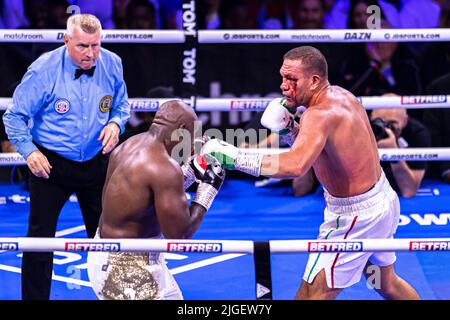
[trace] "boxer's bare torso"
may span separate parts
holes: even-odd
[[[336,86],[330,86],[321,93],[315,103],[307,109],[301,122],[300,127],[307,121],[312,123],[325,122],[328,127],[325,146],[319,155],[313,166],[317,178],[332,195],[338,197],[347,197],[361,194],[369,190],[379,179],[381,172],[377,145],[365,110],[354,96],[346,90]]]
[[[304,175],[312,166],[318,179],[331,195],[338,197],[348,197],[358,195],[366,192],[378,181],[381,171],[377,147],[366,112],[354,95],[344,89],[337,86],[330,86],[327,81],[311,98],[310,102],[300,120],[300,129],[297,137],[289,152],[280,155],[277,159],[272,156],[264,158],[262,164],[262,174],[279,178],[290,178]]]
[[[103,193],[103,209],[99,227],[102,238],[147,238],[159,235],[160,229],[154,206],[154,193],[149,182],[156,183],[165,177],[164,173],[169,170],[179,173],[181,181],[182,174],[177,164],[170,157],[162,144],[151,138],[150,134],[146,132],[132,137],[118,147],[111,155]]]

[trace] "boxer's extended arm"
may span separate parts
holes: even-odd
[[[261,163],[261,175],[277,178],[293,178],[303,176],[311,167],[322,151],[325,146],[329,133],[333,128],[333,123],[327,111],[317,110],[307,110],[310,112],[305,112],[302,116],[300,122],[300,131],[294,143],[289,151],[281,154],[264,156]]]
[[[307,172],[319,155],[324,147],[328,137],[328,133],[332,130],[335,122],[329,114],[329,112],[324,111],[320,110],[309,110],[309,112],[305,112],[301,119],[300,130],[294,143],[289,152],[276,155],[263,156],[262,154],[254,153],[249,153],[244,149],[237,148],[232,145],[217,139],[213,139],[207,142],[202,149],[201,154],[210,154],[217,158],[224,167],[228,169],[238,170],[256,176],[263,175],[278,178],[292,178],[302,176]]]

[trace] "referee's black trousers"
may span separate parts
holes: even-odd
[[[93,238],[95,234],[101,212],[101,200],[103,185],[105,180],[108,161],[108,157],[100,153],[90,160],[85,162],[79,162],[71,161],[38,145],[40,150],[47,158],[52,167],[49,179],[38,178],[30,172],[30,211],[27,237],[55,237],[58,218],[65,203],[74,192],[77,196],[88,237]],[[50,299],[50,293],[53,265],[53,252],[24,252],[22,260],[22,300],[46,300]]]

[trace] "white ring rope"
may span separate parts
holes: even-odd
[[[357,97],[363,106],[369,110],[373,109],[390,108],[422,109],[435,108],[450,108],[450,95],[414,95],[410,96],[395,96],[391,97],[375,96],[367,96]],[[260,111],[264,110],[273,98],[267,98],[262,97],[258,98],[196,98],[196,111],[200,112],[219,111]],[[132,111],[155,111],[165,102],[174,99],[147,99],[133,98],[129,100]],[[0,99],[0,110],[6,110],[8,106],[12,104],[12,99],[4,97]],[[191,103],[191,100],[185,100],[186,103]]]
[[[446,161],[450,160],[450,148],[416,148],[390,149],[381,148],[377,150],[379,151],[380,161]],[[0,153],[0,166],[26,165],[26,162],[19,153]],[[286,148],[249,148],[244,150],[253,153],[258,153],[266,155],[270,155],[279,154],[290,150]]]
[[[175,30],[103,30],[101,40],[104,43],[185,43],[185,37],[183,31]],[[63,44],[63,37],[66,32],[67,31],[62,29],[58,30],[32,29],[0,29],[0,42],[43,43],[59,43]]]
[[[445,161],[450,160],[450,148],[395,148],[389,149],[383,148],[379,148],[378,150],[380,161]],[[246,151],[253,153],[258,153],[268,155],[279,154],[290,150],[286,148],[266,148],[268,149],[260,148],[247,148]]]
[[[442,29],[349,29],[333,30],[323,29],[305,30],[301,29],[291,30],[200,30],[198,33],[198,43],[298,43],[302,43],[357,42],[412,42],[435,41],[446,41],[450,40],[450,29],[440,28]]]
[[[437,41],[450,41],[450,28],[436,28],[434,29],[352,29],[330,30],[326,29],[304,30],[300,29],[288,30],[197,30],[198,43],[294,43],[345,42],[349,43],[360,42],[414,42]],[[180,30],[102,30],[102,42],[107,43],[184,43],[186,38],[185,32]],[[48,43],[63,42],[63,36],[66,31],[62,29],[57,30],[35,29],[0,29],[0,42],[21,42]]]
[[[11,251],[19,250],[33,252],[60,251],[91,251],[114,252],[123,251],[140,252],[144,251],[163,252],[188,252],[211,253],[242,253],[253,254],[254,242],[245,240],[181,240],[175,239],[171,240],[149,239],[104,239],[66,238],[30,238],[21,237],[17,238],[0,238],[0,250]],[[419,238],[415,239],[363,239],[341,240],[270,240],[270,253],[294,253],[317,252],[376,252],[399,251],[450,251],[450,238]]]

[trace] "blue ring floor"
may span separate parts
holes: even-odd
[[[228,179],[193,239],[246,240],[316,239],[323,216],[324,201],[321,187],[313,194],[300,198],[293,197],[289,186],[281,184],[257,189],[253,180]],[[191,253],[187,254],[166,254],[166,261],[187,300],[255,300],[255,281],[253,259],[252,255]],[[402,214],[396,238],[434,238],[450,236],[450,186],[435,180],[425,179],[417,196],[411,199],[400,199]],[[423,299],[438,300],[450,300],[450,252],[401,252],[397,254],[396,272],[413,285]],[[54,260],[54,270],[51,299],[60,300],[92,300],[97,299],[89,284],[86,269],[86,252],[56,252]],[[29,204],[28,193],[19,185],[2,184],[0,188],[0,237],[22,237],[26,235]],[[308,257],[305,253],[273,254],[271,258],[273,291],[273,300],[288,300],[293,299],[301,281]],[[0,300],[20,300],[20,276],[21,252],[0,251]],[[86,238],[85,231],[76,198],[72,198],[64,207],[58,223],[57,237],[76,238]],[[337,298],[345,300],[376,300],[380,298],[374,290],[368,288],[363,276],[359,283],[343,291]]]

